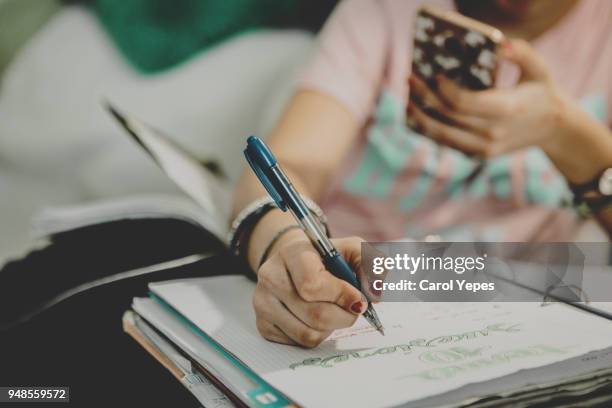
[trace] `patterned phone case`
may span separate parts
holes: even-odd
[[[442,74],[455,81],[461,86],[474,90],[482,90],[494,86],[497,66],[497,47],[503,40],[503,34],[497,29],[454,12],[435,9],[431,7],[422,7],[419,11],[416,18],[412,64],[412,71],[417,74],[430,84],[434,85],[433,79],[435,75]]]

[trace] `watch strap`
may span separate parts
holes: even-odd
[[[598,193],[598,189],[599,175],[591,181],[581,184],[570,184],[570,187],[575,197],[577,196],[580,197],[590,192]]]
[[[595,199],[585,200],[582,201],[581,206],[583,207],[587,206],[588,210],[586,215],[590,215],[599,213],[607,209],[612,208],[612,196],[602,196]]]
[[[593,213],[609,206],[612,200],[612,187],[608,187],[605,183],[603,186],[604,190],[602,190],[602,183],[607,182],[612,184],[612,168],[606,168],[593,179],[583,184],[571,184],[569,185],[574,195],[574,203],[576,207],[584,207],[586,205]]]

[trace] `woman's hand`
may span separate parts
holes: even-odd
[[[521,69],[521,77],[519,83],[511,89],[492,89],[481,91],[472,91],[461,88],[449,79],[442,77],[437,78],[437,91],[433,91],[420,79],[412,74],[410,78],[410,101],[407,109],[408,115],[422,132],[437,141],[479,158],[488,158],[529,146],[540,146],[548,153],[549,148],[558,143],[561,136],[565,132],[563,119],[566,112],[568,103],[555,86],[543,61],[526,41],[520,40],[510,40],[503,46],[502,56],[516,64]]]
[[[541,148],[570,183],[579,184],[591,181],[604,169],[612,166],[612,142],[610,129],[586,113],[573,101],[562,94],[551,79],[548,70],[543,61],[528,43],[522,40],[511,40],[504,44],[502,56],[516,64],[521,70],[520,82],[513,88],[473,91],[462,89],[444,77],[437,78],[437,90],[432,90],[416,76],[410,76],[410,101],[407,108],[408,117],[425,134],[443,144],[449,145],[479,158],[487,158],[531,146],[537,146]],[[596,216],[612,238],[612,210],[607,209]]]
[[[275,251],[258,270],[258,282],[253,298],[257,327],[262,336],[270,341],[307,347],[316,347],[336,329],[352,326],[360,314],[366,310],[367,304],[362,294],[348,283],[335,277],[326,270],[318,253],[302,231],[296,231],[288,234],[275,245]],[[354,270],[359,270],[361,259],[361,238],[332,239],[337,248]]]

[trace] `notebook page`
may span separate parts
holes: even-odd
[[[243,373],[207,344],[202,342],[201,338],[178,320],[174,318],[166,309],[157,302],[149,298],[134,298],[132,306],[135,312],[141,316],[169,339],[174,344],[189,355],[194,361],[198,361],[202,366],[222,382],[237,396],[241,397],[256,386],[253,381],[245,377]]]
[[[137,139],[145,148],[170,179],[171,179],[184,191],[210,214],[219,220],[226,220],[229,215],[230,189],[192,156],[186,152],[168,138],[137,119],[131,117],[126,119],[129,126]]]
[[[33,233],[38,237],[43,237],[87,226],[126,219],[167,218],[181,219],[200,226],[212,233],[222,242],[226,242],[227,229],[223,222],[194,202],[186,197],[161,194],[148,194],[138,196],[106,199],[84,204],[45,208],[34,216],[32,222]]]
[[[241,276],[219,277],[174,281],[150,285],[153,291],[245,363],[265,380],[299,404],[306,406],[350,405],[357,407],[391,406],[456,389],[467,384],[504,376],[521,370],[550,364],[612,346],[612,324],[606,320],[561,304],[552,304],[545,307],[532,303],[384,303],[376,307],[387,333],[384,337],[373,331],[362,318],[352,328],[336,332],[317,349],[308,350],[266,342],[257,332],[251,304],[253,284]]]

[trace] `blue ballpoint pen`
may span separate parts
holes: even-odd
[[[355,274],[324,232],[319,222],[313,216],[300,196],[279,166],[273,154],[264,142],[256,136],[250,136],[247,141],[247,146],[244,153],[249,164],[280,210],[285,211],[290,210],[293,215],[321,256],[326,267],[333,275],[349,283],[356,288],[361,291],[361,285]],[[368,307],[362,316],[378,331],[384,335],[383,327],[370,301],[368,301]]]

